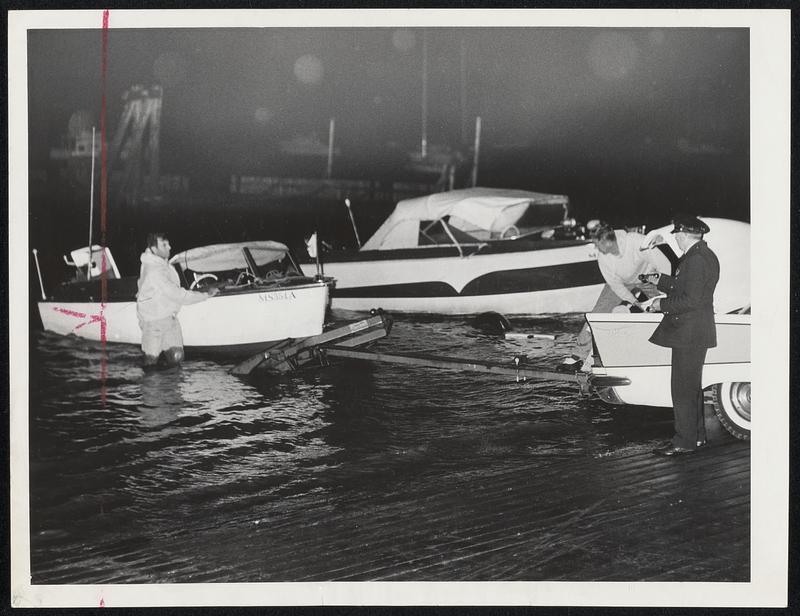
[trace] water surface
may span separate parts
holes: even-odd
[[[31,341],[30,459],[32,583],[87,583],[293,581],[295,574],[266,570],[258,555],[270,547],[259,544],[251,529],[261,523],[279,524],[282,516],[301,508],[359,495],[379,494],[388,486],[426,481],[459,473],[482,473],[538,459],[545,465],[555,458],[603,456],[627,448],[648,446],[671,435],[671,410],[609,406],[567,382],[515,382],[515,378],[365,362],[348,362],[290,377],[241,379],[228,373],[232,365],[209,358],[188,358],[180,368],[143,373],[138,347],[112,345],[104,353],[100,344],[39,332]],[[571,316],[515,321],[515,330],[555,334],[556,341],[505,340],[476,331],[469,319],[397,319],[390,337],[378,343],[377,349],[510,361],[520,353],[551,367],[572,350],[581,319]],[[213,539],[224,531],[224,545]]]

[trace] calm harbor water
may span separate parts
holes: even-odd
[[[314,502],[334,503],[354,492],[367,496],[392,484],[411,484],[456,470],[477,473],[525,461],[602,456],[626,448],[649,447],[671,436],[671,410],[636,407],[613,407],[580,393],[578,386],[562,382],[516,383],[513,378],[353,361],[287,378],[239,378],[228,374],[234,363],[189,357],[181,368],[144,374],[136,346],[111,346],[106,350],[104,379],[101,345],[37,332],[31,338],[30,449],[31,569],[34,584],[87,583],[294,581],[298,574],[267,569],[259,555],[268,549],[252,531],[260,524],[279,523],[282,515]],[[515,330],[556,334],[556,341],[505,340],[478,332],[467,319],[397,319],[390,337],[378,343],[378,349],[506,360],[523,353],[550,367],[570,352],[581,323],[580,314],[515,322]]]

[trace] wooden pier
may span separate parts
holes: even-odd
[[[336,485],[336,473],[331,474],[331,497],[300,496],[287,508],[287,502],[275,502],[273,513],[254,530],[252,543],[266,547],[259,555],[257,581],[490,581],[513,580],[628,581],[748,581],[750,576],[750,444],[724,436],[696,454],[672,458],[654,457],[650,445],[638,445],[600,455],[532,456],[529,463],[512,462],[480,470],[414,473],[414,481],[387,481],[369,488]],[[253,561],[242,566],[252,575]]]

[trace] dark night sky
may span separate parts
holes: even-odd
[[[427,28],[430,69],[428,142],[460,146],[463,133],[471,144],[475,115],[483,122],[480,184],[523,188],[569,194],[580,213],[607,215],[699,209],[697,213],[749,219],[749,42],[747,29],[667,28]],[[329,116],[337,119],[337,147],[366,174],[386,151],[419,149],[423,30],[383,28],[248,28],[236,29],[111,30],[109,34],[108,118],[112,133],[120,116],[122,92],[134,84],[161,84],[164,89],[161,142],[163,172],[200,173],[207,169],[271,174],[281,140],[314,133],[325,142]],[[80,108],[99,118],[101,30],[29,31],[29,134],[32,165],[40,164],[65,131],[70,115]],[[466,50],[466,106],[464,127],[460,102],[460,47]]]

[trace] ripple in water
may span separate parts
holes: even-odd
[[[475,472],[533,458],[600,455],[670,434],[671,414],[660,409],[612,408],[583,395],[570,383],[514,382],[514,378],[354,361],[294,377],[241,379],[228,373],[233,364],[189,358],[181,368],[143,373],[137,347],[110,345],[105,351],[105,380],[100,378],[104,350],[100,344],[42,333],[31,341],[30,441],[31,547],[33,583],[73,583],[234,580],[239,555],[251,549],[249,532],[240,533],[240,545],[225,546],[231,560],[204,562],[204,552],[191,539],[210,529],[274,519],[276,512],[291,510],[302,496],[329,507],[343,490],[365,491],[394,482],[411,482],[435,472]],[[510,361],[516,355],[526,355],[539,364],[552,366],[571,351],[582,320],[571,316],[515,321],[516,330],[557,334],[556,341],[505,340],[477,332],[466,319],[398,319],[389,339],[379,342],[378,349]]]

